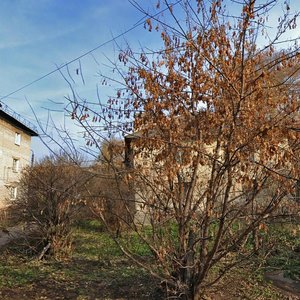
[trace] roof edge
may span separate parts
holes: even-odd
[[[39,135],[37,129],[37,127],[35,125],[24,118],[22,116],[11,109],[6,105],[0,102],[0,116],[2,116],[11,123],[18,127],[27,132],[32,136],[37,136]]]

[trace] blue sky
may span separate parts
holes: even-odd
[[[0,0],[0,67],[2,74],[0,78],[0,98],[47,73],[67,62],[132,27],[143,16],[126,0],[41,0]],[[70,90],[58,71],[42,80],[2,100],[6,104],[29,120],[35,122],[33,114],[25,98],[25,96],[43,125],[45,125],[49,115],[47,109],[63,111],[64,96],[70,94]],[[78,61],[71,64],[69,70],[71,74],[78,83],[78,88],[85,97],[96,97],[96,87],[100,80],[96,73],[103,72],[107,63],[105,56],[112,58],[117,57],[117,51],[114,44],[110,43],[80,60],[85,81],[85,86],[75,71],[80,66]],[[130,44],[138,47],[138,43],[151,43],[152,36],[140,26],[117,41],[122,45],[125,45],[125,38]],[[76,129],[62,112],[51,112],[52,117],[59,128],[67,121],[67,126],[76,138]],[[33,149],[37,157],[43,156],[47,150],[36,137],[33,142]],[[141,1],[141,3],[149,5],[150,1]],[[104,92],[103,97],[104,102],[106,96]]]
[[[2,75],[0,79],[0,98],[27,84],[71,60],[107,41],[130,28],[144,16],[126,0],[0,0],[0,67]],[[65,114],[63,110],[66,103],[64,97],[70,94],[70,90],[60,73],[57,72],[1,101],[6,104],[29,120],[36,122],[27,100],[44,127],[47,123],[50,108],[52,119],[57,127],[65,126],[74,139],[80,139],[82,130],[76,127]],[[96,87],[100,84],[99,72],[105,73],[111,71],[105,66],[108,62],[106,57],[113,59],[117,58],[118,52],[114,43],[110,43],[80,60],[85,81],[82,85],[81,77],[76,74],[79,64],[77,60],[69,66],[69,71],[76,82],[76,87],[84,97],[91,99],[96,98]],[[136,50],[142,45],[155,49],[161,44],[156,34],[150,33],[141,25],[118,40],[121,47],[125,47],[125,39]],[[38,158],[44,156],[48,151],[36,137],[33,142],[33,150]],[[138,2],[146,8],[152,9],[156,0],[139,0]],[[109,91],[101,89],[101,100],[105,103]],[[47,129],[51,135],[51,125]],[[274,16],[270,22],[278,18]],[[277,12],[282,9],[279,5]]]

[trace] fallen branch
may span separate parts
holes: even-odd
[[[48,243],[43,249],[38,257],[38,260],[41,260],[44,256],[51,246],[51,243]]]

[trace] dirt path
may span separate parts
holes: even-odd
[[[270,272],[265,274],[265,278],[268,280],[272,281],[273,285],[277,287],[284,291],[289,293],[296,297],[291,299],[300,299],[300,282],[289,278],[284,277],[284,275],[283,271],[276,271],[274,272]]]

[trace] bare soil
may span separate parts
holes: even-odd
[[[277,287],[283,291],[290,294],[291,296],[298,297],[293,299],[300,299],[300,282],[295,280],[293,280],[284,276],[284,272],[280,271],[275,271],[277,272],[269,272],[265,274],[265,278],[270,281]]]

